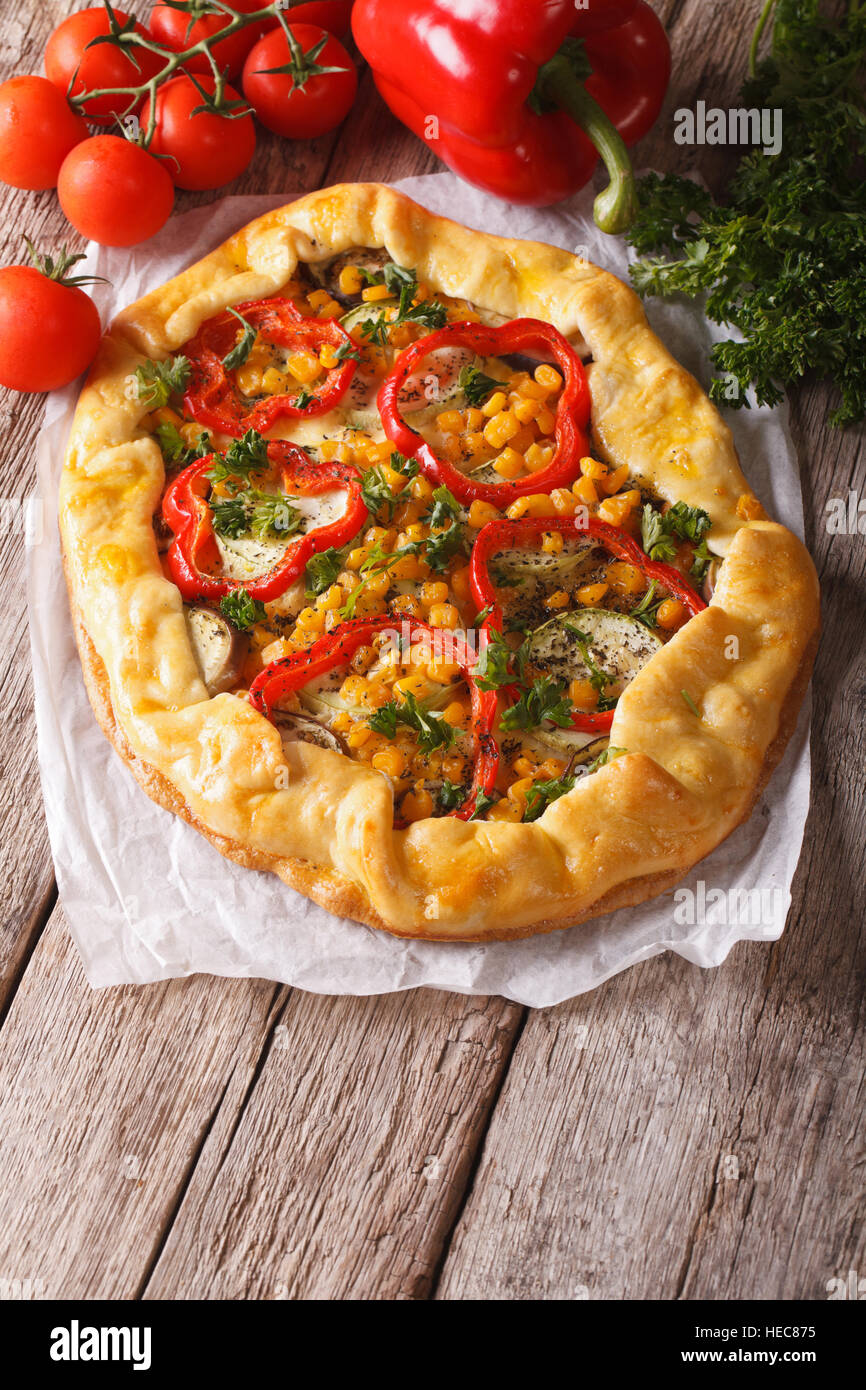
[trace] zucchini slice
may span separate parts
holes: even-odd
[[[577,611],[558,615],[536,630],[530,641],[528,652],[530,662],[562,680],[589,679],[593,673],[585,660],[584,653],[617,685],[624,686],[632,680],[664,643],[654,632],[636,619],[615,611],[600,609],[582,609]],[[587,639],[584,643],[581,634]]]

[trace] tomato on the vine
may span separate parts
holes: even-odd
[[[58,178],[58,196],[65,215],[81,234],[104,245],[125,246],[136,244],[154,235],[166,222],[174,203],[174,185],[165,165],[138,145],[115,135],[96,135],[76,146],[65,159]]]
[[[15,265],[0,269],[0,384],[18,391],[37,392],[55,389],[71,382],[87,367],[95,354],[101,335],[99,315],[93,302],[78,286],[89,278],[69,274],[83,254],[68,256],[65,249],[57,259],[39,257],[27,242],[33,265]]]
[[[74,78],[71,95],[76,96],[91,90],[142,85],[164,67],[164,60],[144,47],[136,46],[129,48],[136,61],[113,44],[103,43],[88,47],[93,39],[110,34],[111,28],[107,10],[100,6],[85,9],[71,15],[54,30],[47,44],[44,61],[47,78],[66,95]],[[81,110],[88,120],[104,126],[113,123],[115,115],[123,115],[128,105],[128,97],[107,95],[84,101]],[[129,18],[122,10],[114,10],[115,19],[124,27]],[[132,31],[148,39],[153,37],[136,21]]]
[[[255,150],[255,130],[251,114],[223,115],[205,110],[194,111],[204,105],[204,99],[190,76],[180,75],[159,88],[156,99],[156,129],[149,147],[152,154],[167,157],[161,161],[179,187],[198,191],[220,187],[240,175],[249,164]],[[212,96],[216,87],[215,78],[203,76],[196,79],[203,91]],[[226,102],[243,104],[239,94],[227,84],[223,90]],[[151,108],[149,98],[141,114],[142,130],[149,128]]]
[[[75,114],[54,84],[41,76],[18,76],[0,84],[0,181],[17,188],[38,190],[55,187],[60,167],[65,157],[76,144],[88,137],[89,131],[83,118]]]
[[[353,0],[290,0],[289,4],[283,8],[284,17],[294,25],[300,23],[316,25],[338,37],[343,37],[349,30]],[[278,19],[265,21],[262,31],[267,31],[280,24]]]
[[[267,33],[251,51],[244,66],[243,90],[255,113],[265,126],[279,134],[296,138],[311,138],[337,127],[351,108],[357,89],[357,72],[351,57],[340,42],[318,26],[292,23],[287,32],[280,28]]]
[[[190,0],[189,9],[179,10],[168,4],[158,2],[152,10],[149,21],[150,30],[156,39],[167,48],[176,53],[182,52],[201,40],[215,35],[230,23],[230,16],[213,10],[205,0]],[[266,21],[243,29],[212,46],[211,52],[220,70],[230,77],[240,74],[246,55],[264,31]],[[265,7],[267,0],[231,0],[232,9],[240,13],[252,13]],[[205,54],[199,54],[184,65],[190,72],[211,74],[213,70]]]

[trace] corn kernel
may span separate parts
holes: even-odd
[[[509,823],[518,823],[522,820],[524,808],[515,802],[504,798],[487,810],[485,818],[491,821]]]
[[[331,297],[328,291],[320,288],[310,292],[307,296],[307,302],[313,308],[319,308],[330,300]]]
[[[468,431],[477,431],[483,428],[485,417],[482,409],[478,407],[469,407],[465,413],[465,426]]]
[[[364,283],[362,275],[358,267],[351,265],[346,265],[341,270],[339,276],[339,286],[342,293],[348,295],[354,295],[360,293]]]
[[[483,417],[489,420],[504,409],[507,404],[507,398],[504,392],[500,391],[496,391],[480,409]]]
[[[527,424],[536,417],[537,403],[530,398],[514,393],[517,398],[511,402],[511,409],[521,424]]]
[[[492,521],[499,519],[500,513],[492,504],[476,498],[470,505],[468,513],[468,524],[475,529],[479,529]]]
[[[322,458],[326,462],[335,461],[349,464],[352,460],[352,452],[350,447],[346,442],[326,439],[322,441],[318,447]]]
[[[593,479],[601,479],[606,477],[609,471],[607,467],[604,463],[589,456],[586,456],[580,459],[579,464],[581,474],[585,477]]]
[[[644,592],[647,587],[647,582],[643,574],[637,567],[626,562],[614,562],[608,566],[606,573],[608,582],[615,593],[627,596]]]
[[[261,649],[261,658],[264,665],[268,665],[276,661],[281,660],[290,655],[293,649],[291,642],[285,638],[278,638]]]
[[[410,822],[414,822],[429,817],[433,810],[433,801],[431,795],[423,786],[409,791],[403,796],[400,806],[400,811],[402,818]]]
[[[513,480],[524,472],[524,456],[508,445],[493,461],[492,465],[496,472],[502,477]]]
[[[524,754],[520,754],[514,760],[512,766],[515,773],[522,777],[532,778],[537,770],[537,766],[535,760]]]
[[[320,350],[318,355],[321,366],[328,370],[332,370],[340,365],[340,361],[336,349],[329,344],[324,344]]]
[[[430,606],[447,602],[449,595],[449,586],[443,581],[428,581],[421,586],[420,595],[421,601],[426,605]]]
[[[375,753],[371,761],[372,767],[392,778],[399,778],[405,772],[406,762],[404,753],[397,747],[392,746]]]
[[[614,526],[622,526],[624,520],[633,510],[628,504],[624,504],[619,497],[609,497],[602,501],[598,509],[598,515],[600,519]]]
[[[551,531],[542,533],[542,552],[548,554],[558,554],[562,552],[564,543],[561,532],[557,531]]]
[[[316,598],[315,604],[316,608],[324,611],[334,610],[342,607],[345,601],[345,597],[342,589],[339,585],[334,584]]]
[[[262,389],[271,395],[286,393],[289,384],[286,375],[276,367],[270,367],[264,373],[261,380]]]
[[[262,388],[263,373],[257,367],[245,365],[237,369],[236,378],[239,390],[246,396],[256,395]]]
[[[546,779],[555,779],[561,777],[565,771],[567,765],[565,760],[553,757],[549,757],[544,760],[538,769],[539,774]]]
[[[346,704],[355,705],[362,703],[368,687],[369,683],[361,674],[350,674],[344,679],[339,692],[340,697]]]
[[[682,625],[687,616],[687,611],[683,603],[675,599],[665,599],[658,608],[657,619],[658,625],[665,630],[673,630]]]
[[[424,611],[418,599],[411,595],[399,595],[389,602],[391,610],[395,616],[419,619],[424,618]]]
[[[569,685],[569,698],[576,709],[583,711],[590,711],[596,709],[598,702],[598,693],[589,680],[583,679],[573,679]]]
[[[373,731],[367,726],[363,724],[357,724],[346,736],[346,743],[352,749],[356,749],[360,748],[370,740]]]
[[[468,566],[462,566],[453,572],[451,579],[451,586],[455,595],[459,600],[464,601],[468,599],[470,595],[470,571]]]
[[[392,298],[391,292],[385,284],[380,284],[365,287],[362,292],[362,300],[370,303]]]
[[[567,591],[563,590],[556,590],[549,595],[545,601],[545,606],[551,610],[559,610],[568,606],[569,602],[569,595]]]
[[[183,417],[176,411],[166,406],[158,408],[151,413],[150,418],[153,428],[159,425],[170,424],[179,429],[184,425]]]
[[[577,503],[574,495],[568,488],[555,488],[550,495],[557,513],[564,516],[573,515],[576,509]]]
[[[554,447],[550,445],[542,445],[534,443],[526,450],[525,459],[527,469],[532,472],[539,471],[549,466],[554,456]]]
[[[308,384],[321,375],[321,364],[317,356],[307,351],[300,351],[289,356],[287,360],[287,369],[296,379],[304,384]]]
[[[572,491],[578,501],[588,506],[595,505],[598,501],[598,494],[594,483],[591,478],[584,476],[575,481],[572,486]]]
[[[411,480],[409,488],[412,497],[416,500],[423,503],[432,500],[433,493],[434,489],[428,480],[422,476],[417,476]]]
[[[609,472],[602,485],[605,492],[608,496],[618,492],[629,477],[629,470],[627,465],[622,465]]]
[[[458,727],[464,725],[470,716],[470,710],[463,702],[456,700],[451,702],[444,708],[442,717],[446,722],[454,727]]]
[[[584,607],[596,607],[609,591],[609,584],[602,582],[582,586],[576,590],[577,601]]]
[[[365,707],[376,709],[390,702],[392,697],[390,689],[383,681],[369,680],[362,701]]]
[[[444,433],[453,433],[461,431],[464,426],[464,421],[462,413],[454,408],[443,412],[436,417],[436,422],[438,429]]]
[[[297,626],[306,631],[317,632],[321,632],[324,628],[324,614],[316,609],[308,606],[302,609],[298,614],[296,620]]]
[[[187,422],[181,426],[179,432],[186,445],[191,448],[195,448],[198,444],[202,436],[206,431],[204,427],[194,422]]]
[[[499,449],[519,432],[520,426],[512,411],[502,410],[489,419],[483,431],[485,440],[491,447]]]
[[[428,678],[437,684],[450,684],[459,674],[461,669],[458,663],[445,661],[444,659],[430,660],[426,668]]]
[[[470,432],[463,435],[462,440],[463,452],[472,460],[478,459],[488,452],[488,444],[482,432]]]
[[[563,378],[555,368],[548,364],[542,363],[536,368],[534,375],[535,381],[551,393],[555,392],[561,389],[563,382]]]
[[[353,548],[348,554],[345,561],[347,569],[353,571],[359,570],[370,554],[371,547],[365,544],[364,546]]]
[[[452,749],[442,755],[442,775],[456,784],[461,784],[466,773],[466,759],[459,751]]]
[[[543,435],[552,435],[554,431],[556,421],[554,413],[549,409],[545,407],[536,412],[536,423],[539,430]]]
[[[533,785],[533,780],[532,776],[527,776],[519,779],[511,784],[507,790],[507,795],[509,799],[515,802],[525,802],[526,797]]]
[[[351,659],[350,664],[353,671],[358,674],[362,674],[368,670],[375,662],[377,654],[374,648],[369,645],[362,645],[357,648]]]
[[[556,508],[550,497],[546,494],[540,493],[519,498],[507,508],[506,514],[509,519],[519,519],[525,516],[549,516],[555,514]]]
[[[460,625],[460,615],[455,605],[448,603],[437,603],[430,608],[428,618],[431,626],[453,630]]]

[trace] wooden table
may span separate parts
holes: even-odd
[[[828,393],[810,386],[791,401],[806,503],[807,540],[822,576],[825,630],[815,675],[813,803],[785,936],[775,945],[740,944],[721,968],[704,972],[675,957],[659,957],[562,1006],[534,1012],[507,1002],[426,991],[367,999],[319,997],[269,983],[198,977],[156,986],[92,991],[85,981],[57,899],[37,780],[20,535],[2,535],[2,905],[0,948],[0,1278],[30,1280],[43,1296],[239,1299],[657,1299],[826,1298],[827,1279],[866,1266],[857,1209],[862,1040],[857,1031],[863,956],[863,537],[827,535],[826,500],[864,486],[863,432],[827,428]],[[735,95],[758,0],[658,0],[674,44],[675,77],[664,115],[637,155],[640,163],[685,169],[696,152],[711,183],[724,171],[725,153],[674,146],[672,112],[701,98],[725,107]],[[263,137],[249,172],[230,192],[300,191],[347,179],[397,178],[436,169],[436,159],[389,116],[365,71],[357,104],[341,131],[308,144]],[[4,74],[39,69],[46,34],[73,7],[72,0],[21,0],[2,15]],[[2,393],[3,497],[23,497],[34,486],[33,444],[44,400]],[[3,190],[3,263],[21,258],[21,231],[48,247],[71,237],[53,196]],[[179,196],[179,210],[222,195]]]

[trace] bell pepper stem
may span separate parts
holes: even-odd
[[[633,170],[626,145],[614,124],[576,76],[572,66],[565,56],[558,54],[546,64],[544,76],[544,97],[567,113],[580,127],[592,142],[604,163],[610,182],[594,201],[594,216],[597,224],[605,233],[616,234],[625,231],[634,219],[637,209],[637,197]]]

